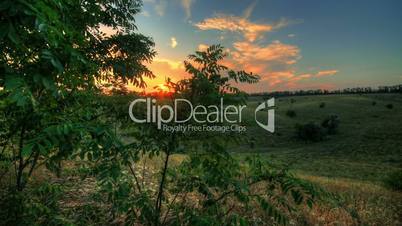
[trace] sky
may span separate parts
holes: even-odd
[[[184,70],[183,62],[187,56],[197,50],[204,50],[208,45],[219,44],[224,46],[228,54],[225,64],[235,69],[248,71],[261,76],[260,83],[239,86],[247,92],[266,92],[282,90],[315,89],[340,89],[349,87],[389,85],[402,84],[402,0],[339,0],[335,1],[317,0],[193,0],[144,0],[142,12],[135,18],[139,33],[152,37],[156,45],[157,56],[149,67],[158,78],[148,82],[148,92],[156,85],[163,83],[167,77],[177,80],[188,77]]]

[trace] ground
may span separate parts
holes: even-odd
[[[365,95],[338,95],[285,97],[276,99],[276,132],[271,134],[260,128],[252,121],[254,113],[252,109],[258,104],[263,102],[263,98],[253,97],[248,101],[249,109],[248,134],[256,144],[251,149],[250,145],[234,146],[235,155],[242,157],[253,154],[257,154],[276,164],[286,167],[299,176],[322,185],[329,190],[341,194],[345,200],[345,204],[351,211],[355,211],[363,224],[376,225],[402,225],[402,193],[389,190],[384,183],[384,179],[391,173],[402,169],[402,94],[367,94]],[[329,115],[338,115],[340,119],[340,125],[338,133],[326,137],[322,142],[307,142],[297,139],[294,125],[306,123],[311,121],[319,124]],[[311,224],[327,222],[327,224],[337,225],[335,219],[330,220],[332,214],[322,214],[318,217],[309,218]],[[288,110],[296,111],[296,116],[292,118],[285,115]],[[267,116],[265,112],[259,112],[258,116],[261,121]],[[394,105],[392,109],[385,107],[390,104]],[[320,103],[325,103],[325,107],[320,108]],[[349,221],[343,218],[343,225]]]
[[[243,136],[249,138],[253,145],[246,142],[241,145],[232,145],[230,149],[233,155],[240,159],[250,155],[258,155],[275,165],[288,168],[293,174],[317,184],[338,196],[340,201],[335,205],[323,203],[317,203],[312,210],[306,209],[301,211],[299,216],[296,216],[289,222],[294,225],[402,225],[402,193],[386,186],[384,181],[391,173],[402,169],[402,94],[368,94],[366,95],[337,95],[285,97],[276,99],[276,131],[272,134],[259,127],[254,123],[254,110],[257,105],[263,102],[263,97],[250,97],[247,103],[248,107],[244,113],[246,117],[244,122],[247,126],[247,133]],[[101,201],[105,199],[100,191],[95,179],[82,168],[79,161],[64,162],[64,170],[61,177],[57,178],[44,169],[36,171],[31,183],[32,187],[45,181],[60,185],[63,191],[62,195],[59,200],[62,215],[73,221],[83,225],[112,224],[119,224],[119,222],[107,222],[110,207]],[[295,132],[295,125],[312,121],[319,124],[329,115],[337,115],[340,120],[338,132],[318,142],[307,142],[297,138]],[[154,166],[160,166],[157,159],[150,161],[142,160],[141,165],[145,167],[150,175],[159,172]],[[175,155],[171,158],[172,166],[183,160],[186,156],[180,155]],[[266,112],[257,112],[259,120],[263,121],[266,117]],[[296,114],[295,118],[286,115],[287,110],[293,110]],[[391,103],[393,107],[387,107]]]

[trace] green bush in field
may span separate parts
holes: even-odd
[[[325,136],[325,132],[323,128],[319,125],[313,122],[310,122],[306,124],[298,124],[296,125],[296,129],[297,137],[301,139],[301,140],[308,141],[316,142],[321,141],[323,140]]]
[[[398,170],[400,171],[394,171],[394,172],[389,174],[384,180],[385,185],[389,188],[394,190],[401,191],[402,191],[402,170]]]
[[[372,106],[375,106],[377,104],[376,101],[373,101],[372,104]]]
[[[327,105],[326,104],[325,102],[321,102],[319,105],[319,108],[323,108]]]
[[[291,118],[297,117],[296,116],[296,111],[292,110],[287,110],[286,115]]]
[[[394,105],[393,107],[393,104],[388,104],[387,103],[386,108],[391,109],[393,109]]]
[[[330,134],[336,134],[340,123],[339,117],[336,115],[331,115],[322,121],[321,126],[326,129],[327,133]]]

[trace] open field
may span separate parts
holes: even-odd
[[[369,94],[362,95],[301,96],[280,98],[276,100],[276,131],[273,135],[266,132],[250,121],[252,127],[248,126],[248,134],[256,141],[253,148],[247,145],[234,148],[236,155],[242,157],[256,153],[274,163],[288,168],[300,176],[323,186],[327,189],[342,195],[348,207],[355,210],[361,220],[360,224],[379,225],[402,225],[402,193],[391,191],[384,187],[384,179],[392,172],[402,169],[402,95]],[[327,116],[336,113],[340,118],[339,133],[326,137],[322,142],[305,142],[296,138],[295,125],[311,121],[319,123]],[[322,216],[310,218],[309,224],[322,223],[337,225],[351,224],[346,219],[339,221],[338,217],[327,213]],[[256,105],[264,100],[258,98],[251,98],[248,105]],[[294,110],[297,115],[293,118],[286,116],[286,110]],[[386,104],[393,104],[393,109],[386,108]],[[319,108],[320,103],[325,103],[325,107]],[[261,112],[260,115],[261,119],[267,115]],[[250,118],[255,113],[250,111]]]
[[[402,95],[374,94],[367,95],[340,95],[318,96],[304,96],[280,98],[276,100],[276,130],[274,134],[269,134],[249,120],[248,134],[256,141],[253,149],[247,145],[234,147],[234,151],[239,154],[257,153],[273,161],[282,163],[293,170],[318,176],[326,176],[336,178],[348,178],[380,184],[386,174],[402,168]],[[321,142],[305,142],[296,138],[295,127],[297,123],[317,122],[319,124],[329,115],[338,115],[340,119],[339,133],[328,136]],[[285,115],[288,109],[296,111],[296,115],[293,119]],[[251,98],[248,105],[256,105],[263,99]],[[386,104],[393,104],[393,109],[386,108]],[[254,113],[250,109],[249,113],[252,120]],[[261,112],[259,116],[263,118],[267,115]],[[325,103],[325,107],[319,108],[320,103]]]
[[[319,185],[338,196],[340,201],[335,205],[323,203],[314,206],[312,210],[306,209],[301,211],[290,219],[290,225],[402,225],[402,192],[394,191],[384,185],[384,179],[392,172],[402,169],[402,95],[372,94],[365,95],[297,96],[276,99],[276,132],[271,134],[263,130],[253,123],[254,113],[252,109],[263,100],[259,98],[251,97],[248,102],[249,107],[246,113],[249,119],[247,132],[254,142],[254,146],[244,145],[231,147],[232,154],[241,159],[247,156],[256,154],[274,164],[287,168],[297,176]],[[110,216],[109,208],[95,179],[83,166],[80,161],[66,161],[60,178],[43,168],[37,171],[32,179],[31,188],[47,182],[60,188],[61,192],[57,198],[58,202],[61,207],[60,216],[80,225],[88,225],[105,224]],[[313,121],[319,123],[327,116],[333,114],[339,115],[340,123],[338,133],[327,136],[324,140],[317,142],[308,142],[299,140],[295,134],[295,124]],[[149,178],[148,187],[156,185],[152,178],[158,174],[163,163],[163,154],[161,158],[147,159],[142,159],[138,165],[139,179]],[[170,160],[170,167],[177,166],[187,156],[175,154]],[[290,109],[296,111],[296,116],[291,118],[285,114]],[[392,109],[387,108],[386,104],[394,104]],[[262,118],[267,116],[262,112],[258,115]],[[320,103],[325,103],[325,107],[319,108]],[[107,223],[119,225],[119,222]]]

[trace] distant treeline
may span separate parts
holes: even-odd
[[[388,86],[379,86],[378,88],[366,87],[362,87],[348,88],[336,90],[327,90],[323,89],[309,90],[286,91],[265,92],[259,93],[253,93],[249,95],[252,96],[272,96],[276,97],[291,96],[315,95],[319,95],[342,94],[357,94],[380,93],[402,93],[402,84],[398,85]]]

